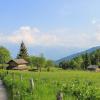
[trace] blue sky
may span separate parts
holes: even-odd
[[[60,58],[86,49],[94,46],[98,46],[100,42],[100,0],[0,0],[0,45],[3,45],[7,47],[11,52],[14,57],[18,52],[19,46],[21,41],[23,40],[28,48],[30,54],[34,55],[38,55],[42,53],[48,58],[53,59],[55,60]]]

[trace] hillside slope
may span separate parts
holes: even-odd
[[[57,64],[58,64],[63,61],[67,61],[72,59],[82,54],[83,54],[87,53],[85,52],[90,53],[98,49],[100,49],[100,46],[96,46],[96,47],[91,48],[87,50],[74,54],[71,55],[60,59],[54,62]]]

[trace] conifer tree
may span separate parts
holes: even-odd
[[[84,69],[87,69],[88,66],[92,64],[91,63],[90,56],[87,52],[84,57]]]
[[[94,61],[95,59],[95,64],[98,65],[100,64],[100,50],[96,50],[98,51],[95,51],[95,58]]]
[[[28,54],[27,49],[23,41],[22,42],[20,46],[20,50],[18,55],[17,56],[18,59],[27,59],[28,58]]]

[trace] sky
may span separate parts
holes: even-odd
[[[29,54],[31,55],[35,55],[39,56],[42,52],[46,58],[56,60],[74,53],[82,51],[92,47],[99,46],[100,40],[100,0],[0,0],[0,45],[5,47],[9,49],[13,57],[17,57],[16,56],[19,51],[19,49],[21,41],[24,41],[28,49]]]

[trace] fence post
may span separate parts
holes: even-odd
[[[12,78],[13,82],[15,78],[15,74],[13,73],[12,73]]]
[[[23,79],[22,74],[20,74],[20,81],[24,80]]]
[[[63,94],[60,90],[57,94],[56,98],[58,98],[55,100],[63,100]]]
[[[14,100],[14,89],[13,91],[14,87],[14,81],[15,75],[16,74],[12,73],[12,99]]]
[[[8,76],[8,71],[6,73]]]
[[[18,100],[20,100],[20,94],[18,90],[16,93],[16,95],[18,98]]]
[[[30,80],[30,86],[31,92],[33,95],[34,83],[34,82],[32,78]]]

